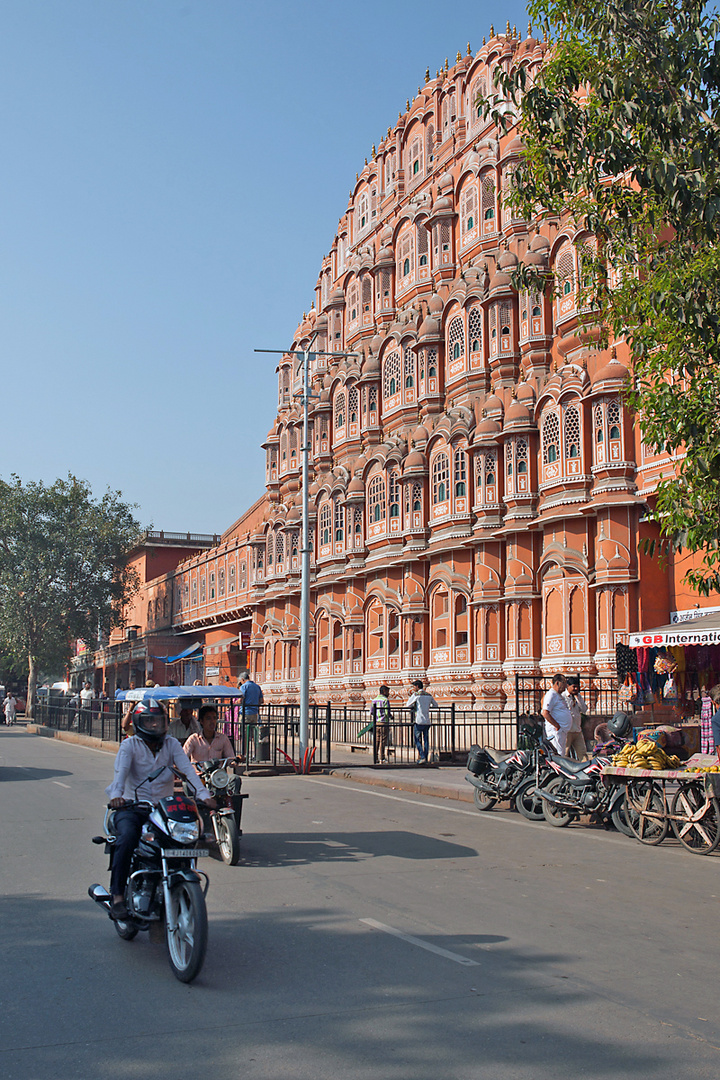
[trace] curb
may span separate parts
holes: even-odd
[[[61,731],[38,724],[28,722],[25,729],[28,733],[48,738],[52,738],[69,743],[105,751],[109,753],[116,753],[119,748],[119,743],[112,741],[104,741],[96,737],[68,731]]]
[[[420,781],[388,776],[360,775],[355,771],[329,767],[322,770],[324,774],[334,776],[361,784],[409,792],[415,794],[427,795],[456,801],[473,803],[473,796],[472,789],[467,784],[467,791],[461,788],[439,784],[427,785]]]

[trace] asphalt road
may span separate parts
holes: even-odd
[[[105,914],[86,897],[90,882],[107,883],[105,855],[89,838],[101,831],[104,794],[113,767],[111,755],[0,728],[0,854],[1,858],[0,1075],[6,1080],[198,1080],[331,1080],[564,1080],[572,1078],[681,1080],[720,1077],[720,1036],[717,935],[720,859],[693,856],[668,843],[652,850],[615,834],[578,827],[558,830],[495,811],[484,815],[463,804],[368,788],[325,776],[247,780],[243,863],[234,869],[210,859],[210,941],[204,970],[192,986],[181,985],[171,975],[164,948],[141,935],[132,944],[119,940]]]

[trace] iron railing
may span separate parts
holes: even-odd
[[[38,701],[35,705],[33,721],[57,730],[71,731],[95,737],[105,741],[120,741],[121,723],[123,713],[121,703],[113,700],[97,700],[92,701],[88,707],[80,707],[67,701],[57,702]]]
[[[609,719],[619,708],[618,694],[619,690],[617,680],[613,677],[607,677],[579,675],[579,695],[587,706],[587,715],[598,722]],[[521,675],[517,673],[515,677],[516,699],[516,712],[519,725],[523,716],[540,716],[543,698],[546,692],[552,688],[552,676]]]

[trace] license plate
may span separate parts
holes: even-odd
[[[185,858],[190,857],[194,858],[198,857],[209,856],[210,853],[208,849],[204,848],[196,849],[164,849],[163,854],[166,858]]]

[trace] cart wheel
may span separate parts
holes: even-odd
[[[704,855],[711,853],[717,847],[720,840],[720,807],[715,797],[706,795],[702,783],[696,782],[687,785],[683,784],[675,794],[671,805],[672,827],[677,839],[691,852]]]
[[[645,781],[628,784],[625,806],[626,819],[635,837],[643,843],[650,845],[659,845],[668,834],[668,823],[665,813],[664,800],[662,795],[651,781]],[[663,815],[658,817],[646,817],[642,811]]]

